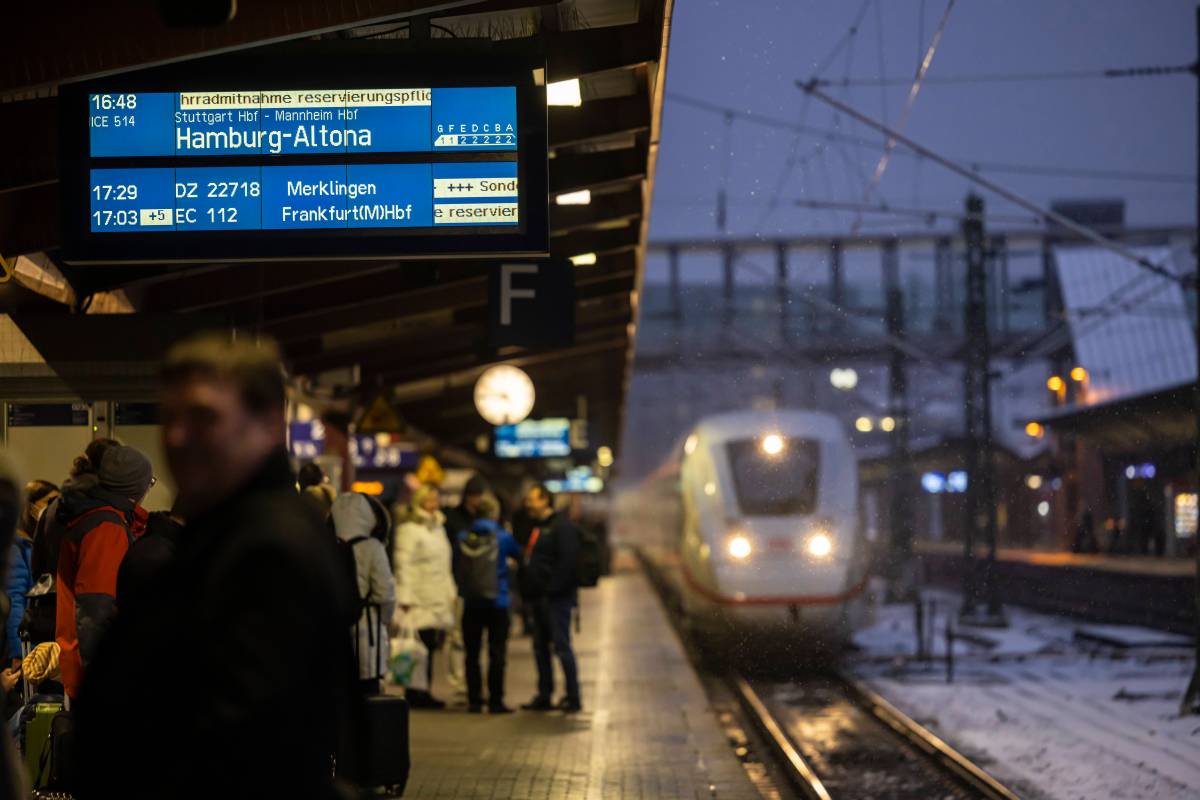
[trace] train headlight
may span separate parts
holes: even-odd
[[[813,535],[809,537],[806,543],[806,549],[809,555],[819,559],[827,558],[832,553],[833,547],[833,540],[828,534],[821,532]]]
[[[753,548],[749,538],[742,534],[735,534],[728,539],[726,545],[727,551],[730,556],[737,560],[745,560],[752,554]]]

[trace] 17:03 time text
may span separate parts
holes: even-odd
[[[134,209],[120,209],[118,210],[99,210],[92,212],[91,216],[98,227],[116,227],[127,226],[171,224],[171,209],[148,209],[141,212]],[[238,224],[238,209],[233,207],[203,209],[204,214],[208,217],[209,223],[231,225]],[[174,212],[174,223],[180,225],[197,224],[199,221],[196,208],[176,208]]]

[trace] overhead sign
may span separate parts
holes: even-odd
[[[160,406],[156,403],[122,403],[116,403],[115,416],[115,423],[120,426],[157,425],[160,421]]]
[[[545,481],[546,488],[555,494],[568,493],[582,493],[593,494],[603,492],[605,485],[604,480],[592,474],[591,470],[586,465],[569,470],[562,479],[549,479]]]
[[[563,418],[548,418],[537,420],[526,420],[518,424],[497,426],[494,432],[494,453],[499,458],[550,458],[567,456],[571,454],[570,433],[570,420]]]
[[[566,346],[574,343],[575,321],[575,294],[574,267],[566,260],[556,259],[522,263],[503,263],[489,274],[489,342],[492,346],[551,347]]]
[[[64,427],[85,426],[89,424],[89,406],[84,403],[60,403],[56,404],[36,403],[9,403],[7,425],[12,428],[19,427]]]
[[[414,257],[543,253],[547,250],[545,89],[536,85],[533,60],[475,60],[456,53],[452,57],[383,55],[368,43],[360,43],[348,52],[319,50],[296,56],[225,57],[64,86],[60,95],[65,260],[80,263],[231,259]]]
[[[351,459],[356,469],[370,471],[396,471],[415,470],[419,463],[419,451],[414,444],[394,439],[386,434],[367,435],[359,434],[350,439],[349,446]],[[318,420],[307,422],[292,421],[289,425],[289,448],[292,455],[299,460],[311,460],[324,453],[325,431],[324,425]]]

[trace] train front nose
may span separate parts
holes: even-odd
[[[805,521],[793,519],[744,519],[729,525],[720,549],[722,557],[715,562],[717,579],[725,595],[746,604],[803,603],[809,597],[827,597],[844,592],[850,551],[838,527],[827,521],[817,519]]]

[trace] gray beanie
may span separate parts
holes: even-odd
[[[140,451],[131,446],[116,445],[108,448],[102,457],[98,475],[100,484],[104,489],[122,497],[139,498],[145,495],[150,487],[153,469],[149,459]]]

